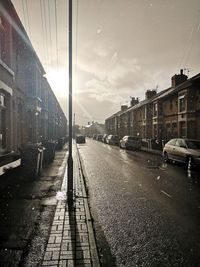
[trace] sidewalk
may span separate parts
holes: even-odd
[[[52,226],[42,265],[42,266],[77,267],[75,266],[84,267],[100,267],[98,256],[94,235],[93,231],[92,222],[88,205],[88,202],[85,190],[84,182],[77,149],[76,144],[73,144],[73,153],[74,175],[75,200],[73,207],[69,207],[66,199],[67,187],[67,168],[66,168],[63,181],[59,199],[57,205]]]

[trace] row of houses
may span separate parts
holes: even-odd
[[[28,143],[36,144],[44,140],[53,140],[66,136],[67,120],[45,76],[45,72],[43,67],[15,10],[10,0],[0,0],[0,160],[4,155],[14,151],[17,153],[22,146]]]
[[[145,100],[139,102],[138,98],[132,98],[130,107],[125,105],[121,106],[121,110],[111,116],[105,120],[106,133],[119,135],[120,138],[126,135],[138,136],[145,141],[146,140],[154,139],[159,141],[164,140],[166,141],[175,137],[180,137],[200,139],[200,73],[189,79],[183,72],[181,69],[180,73],[175,75],[171,79],[171,87],[161,91],[158,94],[156,90],[147,90],[145,96]]]

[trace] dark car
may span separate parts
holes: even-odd
[[[174,161],[181,162],[187,164],[188,168],[192,166],[196,166],[196,165],[200,166],[200,140],[189,139],[179,138],[175,138],[170,140],[170,141],[166,143],[163,149],[163,155],[165,162],[172,160]]]
[[[106,143],[112,145],[119,145],[119,139],[118,135],[108,135],[107,140],[106,138]]]
[[[86,142],[85,137],[86,136],[81,135],[77,135],[76,138],[76,143],[80,143],[78,144],[82,143],[85,143]]]
[[[119,146],[122,148],[134,150],[140,150],[141,148],[141,142],[139,138],[138,137],[130,136],[124,136],[120,141]]]
[[[98,141],[102,141],[103,134],[98,134],[96,140]]]
[[[93,140],[96,140],[97,136],[97,134],[93,134],[93,138],[92,136]]]

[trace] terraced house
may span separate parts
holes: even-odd
[[[0,0],[0,164],[7,157],[12,154],[19,154],[20,148],[28,143],[36,144],[44,140],[55,140],[66,135],[67,120],[48,82],[45,77],[45,71],[16,12],[10,0]]]
[[[166,141],[174,137],[182,137],[200,139],[200,73],[189,79],[180,69],[180,73],[175,75],[171,79],[171,87],[161,91],[158,94],[156,90],[146,90],[145,99],[139,103],[138,98],[132,98],[130,107],[126,106],[122,106],[120,111],[107,118],[105,122],[106,130],[107,134],[117,134],[121,138],[125,135],[139,136],[144,141],[152,139],[159,140],[157,142]]]

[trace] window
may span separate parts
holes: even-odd
[[[146,120],[144,119],[146,119],[147,109],[145,106],[142,111],[142,119]]]
[[[166,144],[171,145],[175,145],[176,141],[176,139],[173,139],[171,140]]]
[[[185,111],[186,107],[186,104],[185,95],[181,95],[180,97],[179,95],[179,112],[181,112]]]
[[[173,102],[171,98],[170,100],[170,110],[172,110],[173,106]]]
[[[0,93],[0,107],[5,107],[5,95]]]
[[[177,136],[177,124],[178,123],[174,122],[172,124],[172,136]]]
[[[153,113],[154,117],[157,117],[158,113],[158,104],[156,103],[154,103],[153,108]]]
[[[157,125],[156,123],[153,127],[154,131],[154,137],[156,140],[157,136]]]
[[[184,141],[181,139],[177,139],[175,145],[179,147],[186,147]]]
[[[162,116],[163,114],[163,108],[161,104],[159,106],[159,115]]]
[[[3,23],[3,19],[0,17],[0,59],[4,61],[5,61],[5,32]]]
[[[180,137],[184,138],[185,136],[186,138],[186,125],[185,121],[181,121],[183,122],[180,122],[179,127]]]

